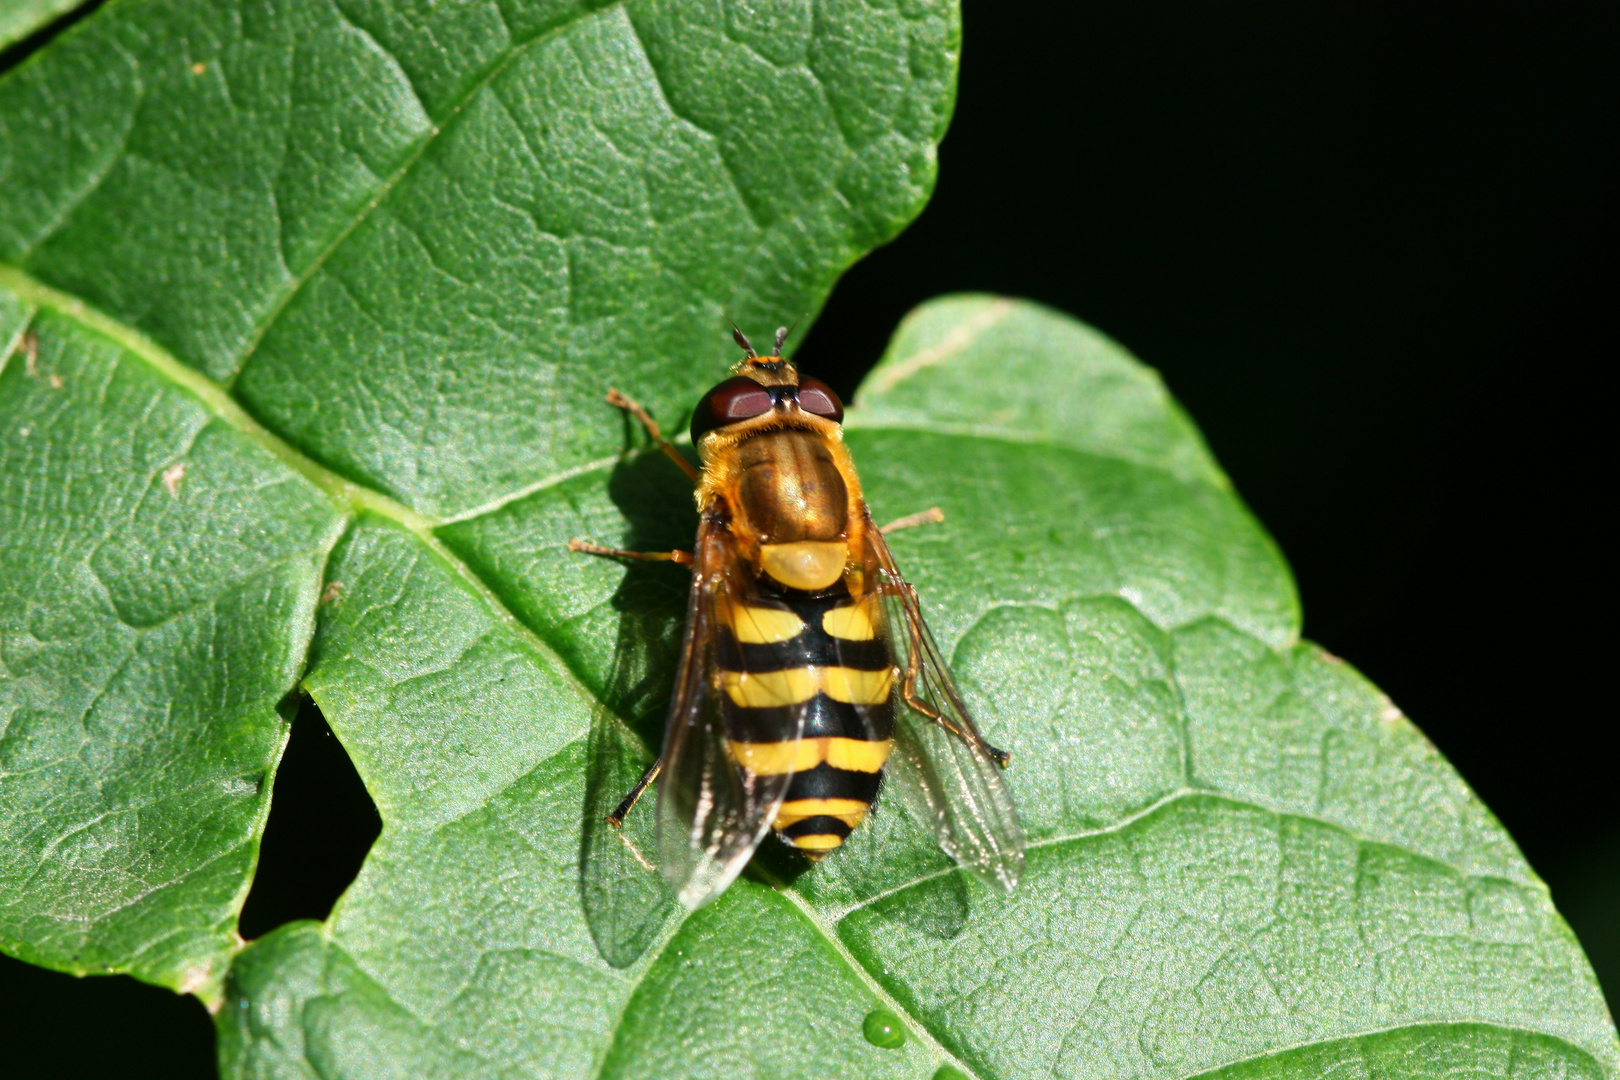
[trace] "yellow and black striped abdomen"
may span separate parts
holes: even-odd
[[[761,776],[794,773],[774,826],[785,840],[815,857],[840,845],[865,817],[877,792],[892,740],[894,660],[872,617],[873,602],[857,603],[839,586],[835,595],[787,594],[729,610],[720,652],[724,712],[731,756],[743,768]]]

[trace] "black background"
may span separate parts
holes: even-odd
[[[960,95],[933,202],[909,232],[850,271],[799,351],[801,364],[849,392],[910,306],[946,291],[985,290],[1035,298],[1092,322],[1160,370],[1296,571],[1309,636],[1362,669],[1414,718],[1513,832],[1589,951],[1611,996],[1620,993],[1620,813],[1615,804],[1607,637],[1614,544],[1600,514],[1615,495],[1609,471],[1610,396],[1600,379],[1614,363],[1616,62],[1620,9],[1612,4],[1221,3],[1017,4],[968,0]],[[0,958],[0,1027],[6,1076],[212,1076],[211,1027],[197,1004],[122,978],[77,980]],[[259,881],[243,918],[249,936],[294,917],[323,917],[377,830],[376,815],[318,714],[305,710],[278,782]]]

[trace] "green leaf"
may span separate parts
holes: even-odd
[[[810,872],[774,847],[714,905],[681,919],[634,855],[651,815],[638,811],[622,843],[599,820],[657,743],[679,631],[685,572],[570,556],[570,537],[662,548],[690,542],[694,512],[685,482],[599,399],[611,381],[674,422],[730,359],[720,315],[765,328],[817,307],[843,264],[897,230],[924,200],[954,75],[955,9],[947,3],[527,6],[296,2],[276,9],[153,0],[109,6],[0,85],[0,253],[26,268],[0,277],[0,948],[66,971],[125,970],[213,1002],[227,1076],[1023,1076],[1620,1075],[1620,1045],[1588,964],[1509,837],[1401,713],[1348,666],[1303,642],[1288,571],[1154,375],[1094,331],[1034,305],[972,296],[940,299],[910,316],[850,410],[848,440],[880,517],[941,505],[947,522],[893,540],[989,738],[1015,751],[1009,777],[1032,843],[1025,883],[1002,898],[955,871],[900,809],[886,803],[845,849]],[[383,834],[329,921],[285,926],[244,947],[234,936],[295,682],[317,700],[384,816]],[[897,1015],[904,1044],[880,1048],[862,1035],[874,1009]]]
[[[325,687],[308,654],[320,601],[337,609],[369,541],[387,534],[461,584],[460,601],[486,610],[488,593],[430,534],[442,516],[468,516],[616,455],[624,437],[601,397],[618,380],[664,415],[687,407],[731,354],[723,315],[766,328],[816,311],[844,266],[896,233],[924,204],[954,89],[958,15],[950,0],[870,7],[853,0],[772,4],[403,2],[135,0],[105,7],[0,80],[0,294],[0,948],[69,972],[123,971],[218,1002],[286,730],[287,696],[301,680]],[[480,738],[455,714],[424,707],[418,737],[478,758],[492,794],[585,721],[585,699],[549,644],[531,638],[526,652],[482,671],[551,703],[551,730],[523,709]],[[394,832],[422,794],[447,814],[481,803],[464,777],[418,778],[432,755],[399,762],[397,800],[370,776]],[[366,702],[361,672],[330,691]]]
[[[849,440],[880,518],[940,504],[947,523],[895,535],[895,552],[918,586],[991,740],[1015,748],[1010,779],[1033,843],[1025,885],[1005,900],[966,882],[892,807],[834,858],[784,884],[780,866],[742,883],[626,971],[631,989],[603,1074],[708,1075],[710,1055],[747,1054],[766,1075],[807,1075],[830,1054],[864,1053],[858,1021],[879,1002],[904,1016],[919,1058],[846,1060],[836,1074],[922,1076],[946,1061],[977,1076],[1188,1076],[1233,1067],[1233,1075],[1312,1076],[1337,1068],[1421,1075],[1466,1067],[1488,1075],[1614,1075],[1620,1048],[1588,964],[1509,837],[1397,709],[1344,663],[1297,639],[1299,611],[1285,568],[1154,377],[1100,335],[1038,306],[959,296],[932,303],[909,318],[849,412]],[[644,666],[617,628],[639,617],[635,640],[665,641],[679,614],[678,572],[573,561],[560,546],[571,535],[660,546],[691,525],[648,494],[651,482],[677,487],[676,471],[649,457],[568,480],[438,534],[526,625],[559,649],[583,681],[641,730],[656,730],[659,711],[620,676]],[[431,924],[401,924],[427,897],[402,889],[403,867],[386,885],[408,897],[398,909],[344,908],[329,947],[365,949],[359,966],[401,993],[420,993],[422,962],[398,951],[433,935]],[[500,871],[464,869],[465,839],[447,842],[456,862],[416,847],[412,872],[431,882],[497,879],[540,900],[540,852],[576,845],[580,824],[501,844]],[[793,955],[831,949],[846,965],[842,982],[797,959],[766,988],[755,982],[760,942]],[[469,950],[444,989],[478,984],[488,941]],[[484,928],[494,897],[476,894],[460,919]],[[407,1010],[436,1017],[455,1007],[444,999],[408,997]],[[514,1000],[555,1000],[539,975]]]
[[[85,0],[3,0],[0,4],[0,50],[19,41],[81,5]]]

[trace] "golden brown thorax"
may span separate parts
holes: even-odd
[[[738,444],[735,459],[738,472],[737,506],[744,511],[761,543],[840,540],[846,535],[849,512],[847,489],[824,436],[812,431],[787,429],[761,432]]]
[[[864,518],[860,487],[838,423],[802,410],[786,401],[772,412],[710,431],[698,443],[705,470],[697,495],[700,513],[721,504],[729,514],[731,530],[749,561],[784,585],[812,592],[835,584],[850,566],[852,551],[860,550],[858,533]],[[794,367],[773,357],[744,360],[734,371],[766,385],[798,384]],[[782,366],[776,371],[763,370],[760,361],[775,360]]]

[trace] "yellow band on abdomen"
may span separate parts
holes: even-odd
[[[890,752],[891,740],[869,741],[838,737],[824,737],[780,742],[752,742],[728,741],[728,753],[738,765],[756,775],[778,775],[790,772],[805,772],[825,762],[835,768],[858,772],[875,773],[881,770]]]
[[[827,744],[824,760],[834,768],[867,773],[876,773],[882,769],[891,750],[892,740],[869,741],[844,738],[830,738],[825,740]]]
[[[739,643],[751,644],[784,643],[795,637],[805,629],[805,623],[792,611],[776,608],[733,605],[727,610],[727,621]]]
[[[822,616],[822,629],[830,636],[847,640],[873,640],[877,631],[871,616],[873,601],[867,600],[828,609]]]
[[[810,700],[820,688],[820,673],[818,668],[806,667],[770,672],[741,672],[723,671],[722,676],[723,686],[733,703],[743,708],[768,708],[796,704]]]
[[[844,842],[844,838],[836,834],[812,834],[810,835],[798,836],[790,838],[789,842],[802,850],[810,852],[826,852],[841,846]]]
[[[895,672],[894,667],[871,671],[839,667],[820,668],[820,685],[827,695],[837,701],[860,705],[878,705],[888,700]]]
[[[852,830],[857,827],[867,814],[869,807],[867,803],[858,799],[836,798],[807,798],[783,802],[772,828],[784,830],[808,818],[819,816],[833,817],[849,826]]]
[[[892,667],[874,671],[835,667],[805,667],[771,672],[722,672],[722,684],[733,703],[743,708],[762,708],[779,707],[808,701],[820,690],[836,701],[860,705],[878,705],[888,700],[896,670]]]

